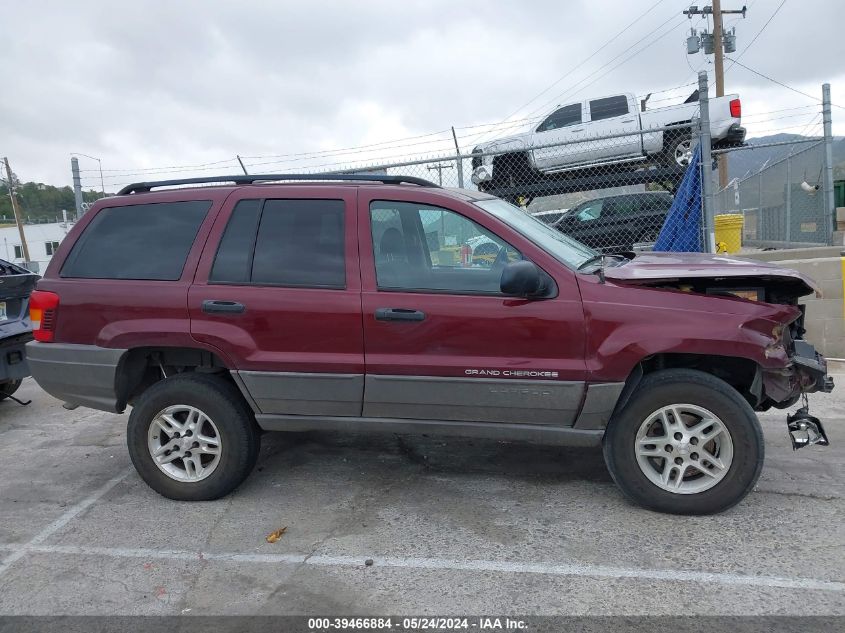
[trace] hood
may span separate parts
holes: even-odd
[[[649,253],[636,253],[632,260],[620,266],[605,268],[605,277],[616,282],[650,285],[655,285],[659,282],[670,282],[684,280],[730,280],[767,283],[779,281],[795,289],[798,297],[815,292],[817,296],[821,296],[821,290],[814,280],[795,270],[784,268],[772,263],[743,259],[715,254],[652,252]]]
[[[473,150],[473,152],[479,151],[484,152],[511,149],[524,149],[530,140],[527,136],[532,132],[531,126],[522,126],[523,128],[509,135],[497,138],[478,144]]]

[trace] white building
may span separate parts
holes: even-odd
[[[33,263],[29,268],[35,272],[43,274],[48,264],[59,245],[73,225],[72,222],[60,222],[56,223],[34,224],[24,224],[24,230],[30,257],[29,261]],[[19,231],[16,225],[0,227],[0,258],[20,265],[25,264]]]

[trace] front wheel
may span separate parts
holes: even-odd
[[[714,376],[695,370],[673,369],[648,374],[642,381],[622,411],[611,420],[604,438],[604,456],[613,479],[628,498],[647,508],[668,513],[701,515],[721,512],[738,503],[753,489],[762,469],[764,450],[762,430],[751,407],[734,388]]]

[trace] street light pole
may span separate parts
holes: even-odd
[[[102,197],[105,197],[104,179],[103,175],[101,159],[96,157],[81,153],[76,152],[71,155],[82,156],[97,161],[99,166],[99,174],[101,182],[101,189]]]

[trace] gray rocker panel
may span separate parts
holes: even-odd
[[[374,433],[423,434],[516,441],[553,445],[588,447],[600,446],[604,431],[540,425],[438,420],[422,420],[387,418],[275,415],[261,415],[255,416],[261,429],[269,431],[294,432],[313,431],[333,431],[369,434]]]

